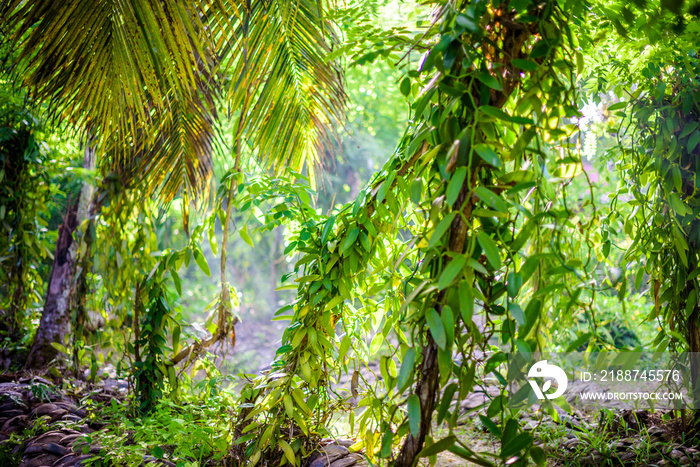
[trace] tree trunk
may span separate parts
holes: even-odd
[[[423,447],[426,436],[431,431],[432,417],[439,385],[438,347],[429,331],[421,353],[423,358],[420,368],[420,376],[413,393],[418,396],[420,403],[420,429],[416,436],[409,432],[392,466],[395,467],[413,467],[417,461],[417,456]],[[507,1],[500,9],[512,17],[501,23],[501,28],[497,35],[504,41],[499,56],[488,57],[489,61],[503,64],[505,70],[514,69],[510,63],[512,59],[524,56],[523,47],[536,31],[514,21],[514,13]],[[471,178],[465,180],[455,203],[447,208],[445,213],[452,211],[461,211],[461,215],[456,216],[451,224],[449,242],[449,252],[462,254],[469,231],[474,201],[470,195],[477,184],[476,171]],[[497,91],[492,89],[487,96],[472,90],[472,103],[487,104],[497,108],[503,107],[511,95],[521,83],[521,73],[503,73],[503,90]],[[437,313],[442,314],[442,305],[447,289],[437,293],[435,301]],[[466,161],[459,162],[457,158],[458,152],[456,150],[445,169],[449,172]],[[472,117],[459,122],[462,129],[473,123]],[[443,255],[443,263],[447,264],[451,260],[446,251]]]
[[[693,410],[693,426],[690,432],[697,434],[700,427],[700,396],[700,322],[700,305],[696,304],[687,321],[690,368],[691,378],[691,399],[692,407],[696,410]],[[694,281],[688,281],[686,284],[686,290],[685,294],[687,298],[694,289]],[[691,263],[692,269],[687,269],[690,271],[694,270],[697,266]],[[683,309],[678,311],[679,316],[683,316]]]
[[[420,368],[420,379],[416,386],[415,393],[418,397],[420,402],[420,429],[417,437],[409,433],[394,463],[394,467],[409,467],[415,464],[417,455],[423,447],[426,435],[430,432],[432,423],[432,416],[439,385],[438,347],[430,333],[427,334],[427,341],[422,350],[423,359]],[[453,207],[461,211],[462,216],[456,216],[451,226],[449,248],[450,252],[463,253],[469,227],[468,220],[470,220],[473,207],[472,199],[467,197],[472,190],[475,179],[465,181],[460,191],[458,198]],[[442,303],[445,291],[438,293],[437,302]],[[442,306],[438,304],[437,310],[442,315]],[[449,261],[449,257],[445,256],[443,261]]]
[[[75,234],[82,221],[88,217],[90,205],[93,193],[93,187],[89,182],[84,182],[81,188],[80,195],[77,201],[69,206],[64,222],[60,229],[54,257],[54,262],[50,278],[43,312],[33,345],[24,368],[44,368],[59,352],[51,345],[55,342],[64,345],[66,341],[66,336],[70,333],[71,317],[71,303],[75,298],[72,293],[74,282],[79,245]],[[85,147],[83,168],[91,170],[95,168],[95,151],[88,141]]]
[[[694,422],[696,426],[700,424],[700,393],[700,363],[697,358],[700,356],[700,330],[698,327],[698,321],[700,318],[697,307],[691,314],[688,321],[690,361],[692,397],[692,401],[694,410]]]

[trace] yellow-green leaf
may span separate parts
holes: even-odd
[[[278,443],[279,445],[282,449],[286,457],[290,464],[295,465],[296,465],[296,457],[292,448],[285,440],[279,438]]]
[[[201,249],[198,246],[193,249],[194,258],[196,262],[200,268],[207,276],[211,275],[207,260],[202,253]]]
[[[247,226],[245,224],[240,230],[239,232],[242,239],[248,244],[252,247],[254,247],[254,244],[247,230]]]

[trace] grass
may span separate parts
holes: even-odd
[[[92,414],[106,425],[102,429],[81,438],[76,444],[82,446],[83,452],[89,452],[90,446],[101,445],[101,451],[88,461],[88,465],[133,466],[140,465],[146,456],[170,460],[180,467],[193,467],[203,465],[205,461],[217,463],[223,459],[232,443],[232,415],[228,408],[233,406],[233,398],[227,391],[205,397],[187,397],[178,402],[168,399],[161,399],[151,414],[142,418],[133,418],[126,407],[115,400],[109,405]]]

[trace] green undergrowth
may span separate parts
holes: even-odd
[[[160,399],[151,413],[143,417],[134,417],[126,403],[120,403],[114,400],[93,414],[96,420],[105,424],[103,428],[82,438],[77,444],[86,453],[96,446],[102,447],[86,464],[96,466],[138,466],[148,456],[173,462],[179,467],[191,467],[207,465],[218,465],[227,454],[233,440],[231,414],[234,398],[231,394],[205,382],[200,387],[201,391],[196,395],[183,396],[178,402],[168,398]]]
[[[26,428],[18,432],[11,433],[9,438],[0,444],[0,467],[14,467],[20,464],[23,451],[13,452],[17,447],[25,444],[30,439],[40,435],[50,430],[47,417],[40,417]],[[2,402],[2,397],[0,397],[0,402]]]

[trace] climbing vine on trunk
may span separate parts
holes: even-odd
[[[41,270],[42,259],[46,257],[48,243],[45,231],[47,224],[47,207],[51,202],[50,174],[53,168],[49,158],[50,154],[42,138],[40,122],[17,96],[0,91],[0,193],[0,284],[0,335],[8,336],[15,340],[19,340],[21,330],[28,326],[34,312],[38,309],[42,299],[43,285]]]
[[[610,209],[605,220],[606,236],[619,223],[632,240],[622,256],[623,268],[635,270],[633,286],[638,289],[648,281],[654,305],[646,320],[658,322],[659,332],[653,344],[656,351],[694,352],[689,365],[695,407],[700,406],[700,363],[696,355],[700,350],[700,282],[700,220],[699,181],[696,175],[700,169],[700,132],[697,115],[700,111],[697,77],[700,71],[697,49],[700,44],[693,29],[684,30],[677,15],[663,9],[638,11],[634,9],[633,17],[641,16],[655,27],[639,30],[628,24],[629,32],[620,29],[599,47],[608,58],[593,69],[593,75],[604,88],[615,93],[616,102],[608,106],[609,128],[617,137],[618,145],[609,151],[615,158],[622,181],[611,198]],[[620,297],[624,299],[627,283],[626,279],[620,287]],[[619,215],[625,205],[629,205],[629,215]],[[610,252],[610,240],[606,241],[605,257]],[[655,42],[650,45],[651,34]]]
[[[589,249],[593,244],[588,233],[596,220],[594,205],[586,200],[576,213],[568,208],[566,186],[583,170],[577,144],[576,74],[583,63],[568,25],[571,12],[582,13],[580,2],[437,2],[428,29],[414,42],[389,33],[376,51],[358,57],[361,62],[398,50],[408,56],[427,49],[418,63],[411,62],[400,87],[411,103],[413,120],[393,157],[354,201],[327,217],[318,216],[303,225],[293,244],[302,255],[296,264],[297,301],[277,312],[291,320],[270,373],[252,381],[242,392],[235,455],[272,466],[284,458],[293,465],[314,449],[314,435],[329,435],[327,424],[338,410],[345,410],[367,456],[401,466],[412,466],[419,457],[431,457],[444,450],[481,465],[493,465],[452,434],[460,413],[452,404],[454,396],[462,398],[481,384],[490,372],[502,383],[502,393],[492,400],[482,421],[502,442],[501,458],[522,465],[529,453],[538,464],[544,462],[544,452],[532,444],[531,434],[519,431],[516,414],[509,408],[504,375],[523,368],[506,368],[507,350],[530,352],[542,347],[549,333],[563,329],[577,310],[589,311],[592,298]],[[363,380],[363,367],[372,356],[379,357],[381,378],[375,385]],[[451,427],[447,436],[438,440],[431,432],[433,417]],[[346,394],[337,384],[345,374],[350,381]]]

